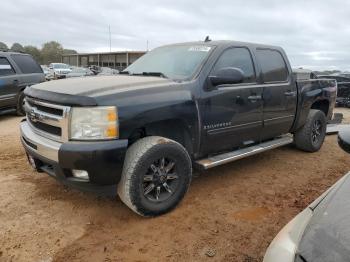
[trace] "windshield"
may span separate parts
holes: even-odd
[[[55,64],[54,63],[53,68],[58,69],[69,69],[69,66],[65,64]]]
[[[204,60],[208,55],[212,47],[201,45],[176,45],[172,46],[168,46],[157,48],[149,52],[137,60],[131,65],[124,70],[132,74],[155,73],[160,73],[168,78],[176,80],[183,80],[191,78]]]

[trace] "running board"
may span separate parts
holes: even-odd
[[[289,144],[293,142],[293,138],[289,134],[284,136],[280,137],[273,140],[261,143],[256,145],[226,153],[209,157],[210,158],[202,159],[195,162],[200,168],[204,169],[208,169],[214,167],[234,161],[253,155],[269,150]]]

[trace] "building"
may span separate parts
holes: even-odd
[[[72,66],[78,66],[85,67],[94,65],[104,67],[108,67],[120,70],[124,70],[127,66],[131,64],[144,54],[147,52],[143,51],[123,51],[121,52],[116,52],[94,53],[67,54],[62,55],[62,63],[68,64]]]

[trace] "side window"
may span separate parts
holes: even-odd
[[[256,81],[255,72],[251,56],[249,50],[246,48],[236,47],[238,48],[232,48],[224,51],[222,55],[220,57],[215,65],[213,70],[214,74],[220,69],[222,68],[229,67],[233,67],[241,69],[244,73],[245,78],[244,79],[243,83],[255,83]]]
[[[262,71],[263,77],[264,82],[282,82],[287,81],[288,75],[288,70],[285,61],[282,56],[281,53],[276,50],[264,49],[257,49],[257,58],[261,67]]]
[[[32,57],[28,55],[18,54],[13,54],[15,55],[11,55],[11,57],[15,62],[22,72],[22,73],[26,74],[35,73],[43,73],[42,69]]]
[[[0,76],[12,75],[16,73],[15,72],[11,65],[7,59],[3,57],[0,57]]]

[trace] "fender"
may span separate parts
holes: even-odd
[[[317,80],[297,81],[298,93],[298,102],[296,115],[295,120],[290,132],[294,132],[305,124],[308,115],[310,110],[314,104],[320,101],[328,101],[327,115],[326,116],[328,120],[332,115],[333,110],[335,103],[337,84],[335,80],[325,80],[315,79]]]

